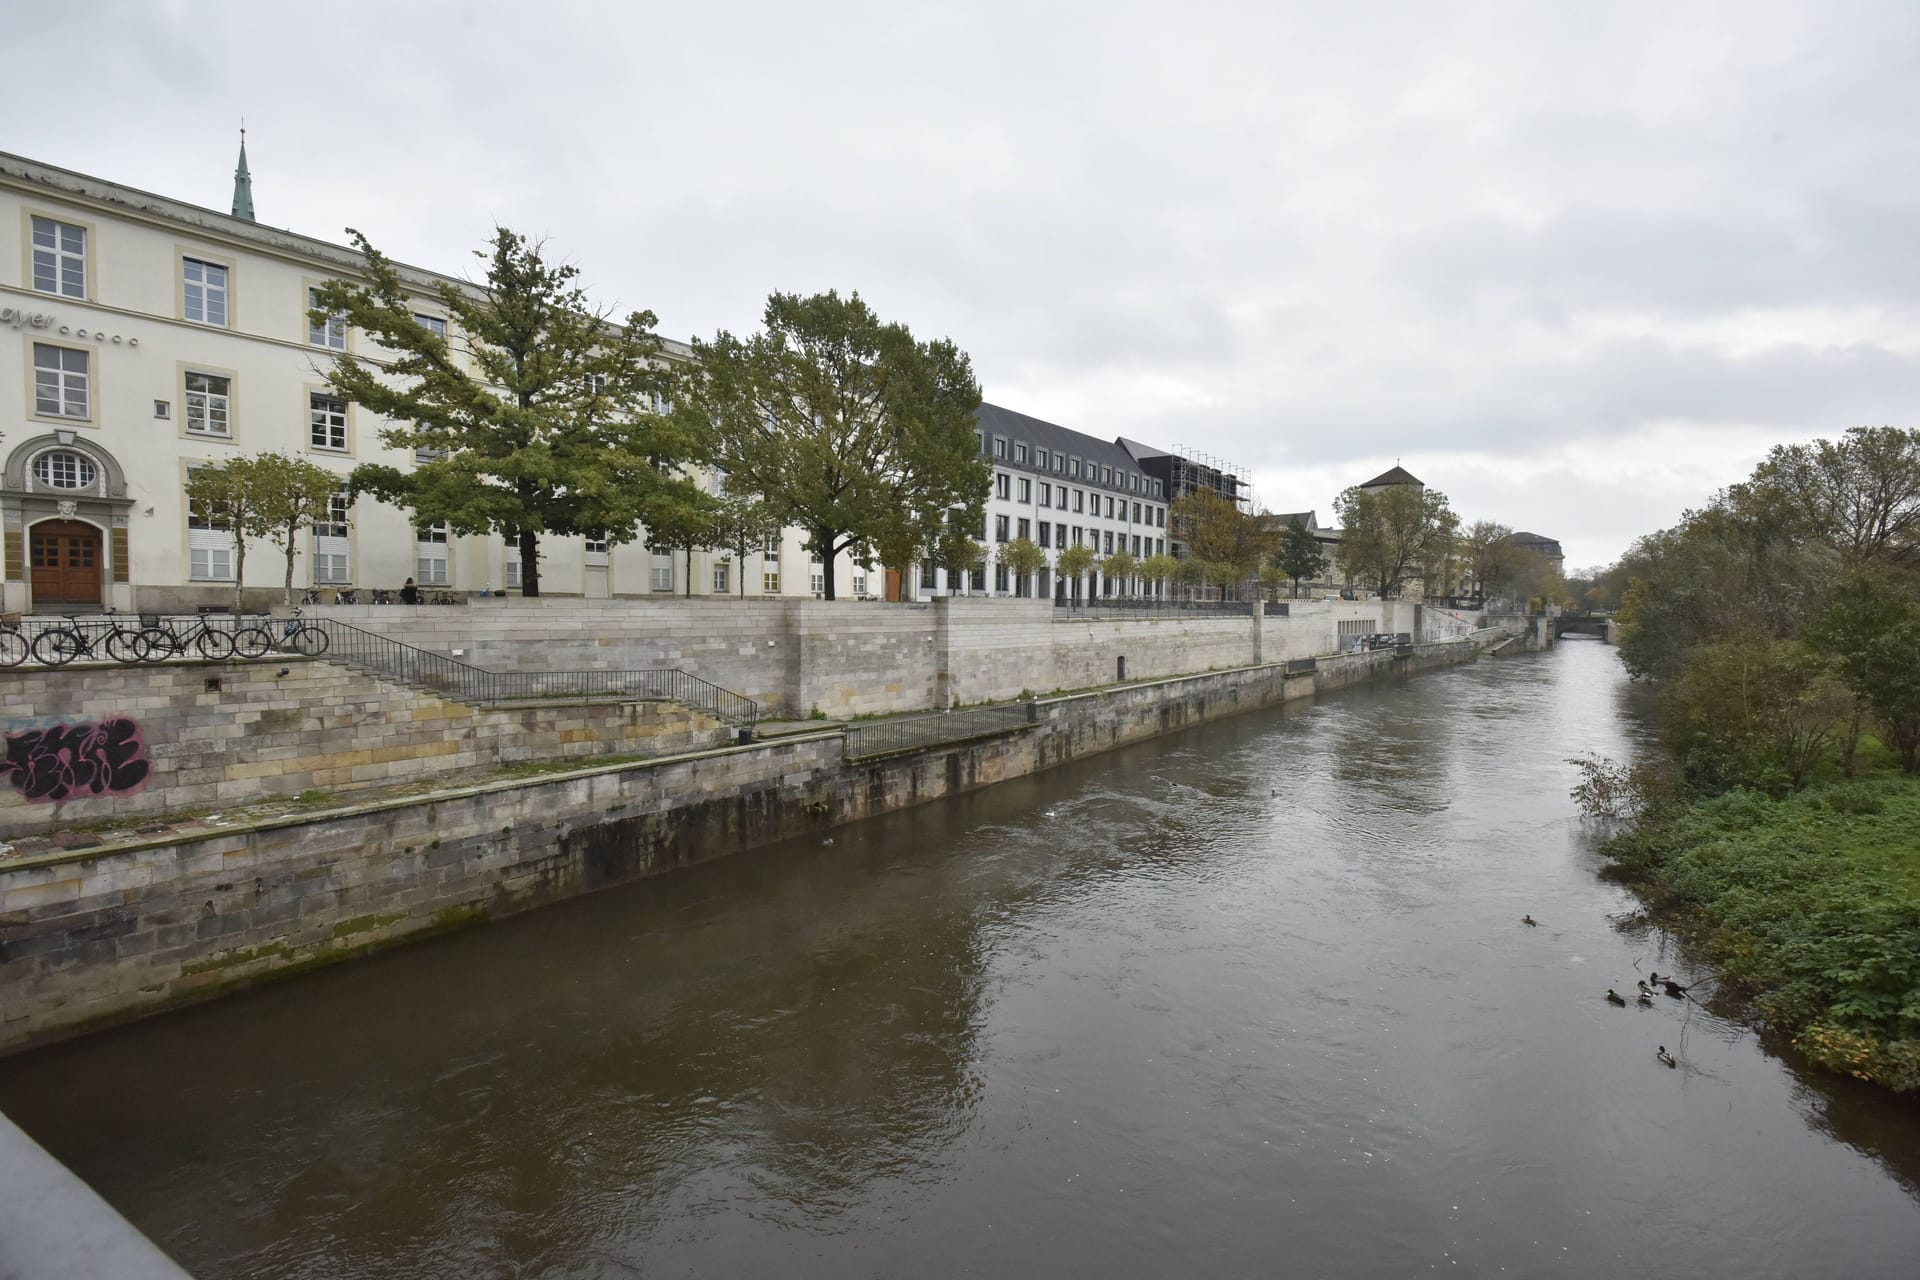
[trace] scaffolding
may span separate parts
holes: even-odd
[[[1234,464],[1222,458],[1177,444],[1169,453],[1168,503],[1175,503],[1201,489],[1208,489],[1233,502],[1238,510],[1249,511],[1255,509],[1250,468]],[[1186,559],[1188,538],[1184,522],[1176,517],[1169,519],[1169,551],[1178,559]]]

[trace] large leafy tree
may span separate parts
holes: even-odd
[[[680,469],[695,443],[649,409],[671,392],[674,373],[664,362],[652,312],[637,310],[618,323],[590,304],[573,265],[549,262],[540,243],[498,227],[488,249],[475,254],[487,263],[484,281],[469,289],[447,282],[415,287],[357,231],[348,230],[365,259],[364,280],[333,279],[318,291],[315,321],[337,313],[383,348],[378,361],[356,353],[336,356],[328,378],[336,392],[389,420],[380,440],[422,459],[410,468],[365,463],[353,472],[354,487],[407,508],[421,524],[445,523],[457,534],[497,534],[519,545],[523,594],[540,595],[539,544],[541,536],[601,534],[614,543],[632,541],[657,504],[683,504],[693,486]],[[451,319],[445,336],[417,319],[422,294],[430,294]]]
[[[1920,560],[1920,430],[1879,427],[1850,429],[1839,439],[1775,447],[1734,498],[1776,521],[1795,525],[1804,536],[1829,544],[1852,565],[1881,562],[1910,566]]]
[[[1209,580],[1225,588],[1256,576],[1262,563],[1271,557],[1279,543],[1278,533],[1270,527],[1270,519],[1242,511],[1237,504],[1212,489],[1201,487],[1178,499],[1168,509],[1169,525],[1191,559],[1223,566],[1209,575]]]
[[[1298,597],[1301,580],[1317,578],[1327,570],[1328,562],[1321,545],[1297,516],[1290,521],[1284,533],[1274,563],[1292,584],[1292,595]]]
[[[1348,572],[1368,583],[1383,597],[1397,594],[1414,570],[1439,558],[1445,545],[1455,537],[1459,523],[1444,494],[1433,488],[1410,485],[1398,485],[1374,491],[1350,488],[1336,498],[1336,510],[1342,525],[1340,556]]]
[[[679,410],[683,420],[707,433],[714,458],[728,473],[731,484],[760,496],[785,522],[803,528],[810,550],[828,564],[827,596],[833,599],[832,561],[844,551],[863,556],[882,543],[898,558],[904,548],[933,544],[950,508],[962,508],[969,525],[983,512],[992,473],[980,455],[974,417],[981,395],[966,355],[948,340],[917,341],[903,324],[883,322],[859,296],[829,292],[809,297],[776,293],[766,302],[763,331],[742,340],[722,330],[711,342],[694,342],[698,362]]]
[[[1920,604],[1912,595],[1887,582],[1861,576],[1848,583],[1809,629],[1810,640],[1833,659],[1839,677],[1863,708],[1872,715],[1886,744],[1896,752],[1906,773],[1920,772]]]

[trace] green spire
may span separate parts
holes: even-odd
[[[235,172],[232,216],[250,221],[254,221],[254,214],[250,176],[245,147],[245,131],[242,127],[238,165]]]

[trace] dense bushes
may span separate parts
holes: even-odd
[[[1901,1091],[1920,1088],[1920,780],[1884,773],[1872,779],[1833,783],[1780,797],[1743,789],[1690,804],[1667,803],[1606,846],[1616,874],[1676,910],[1726,978],[1739,985],[1768,1026],[1787,1034],[1814,1063]]]

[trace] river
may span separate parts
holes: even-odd
[[[1603,991],[1690,963],[1608,882],[1567,797],[1570,754],[1639,750],[1648,723],[1610,648],[1570,641],[1554,652],[1423,675],[1205,727],[982,792],[591,897],[1,1062],[0,1106],[200,1277],[1276,1275],[1911,1277],[1920,1271],[1920,1109],[1848,1082],[1806,1074],[1709,1009],[1664,998],[1652,1009],[1610,1007]]]

